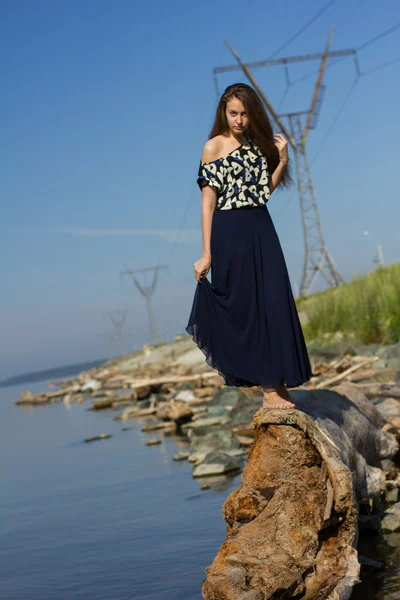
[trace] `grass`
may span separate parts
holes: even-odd
[[[349,335],[355,337],[362,343],[380,343],[387,344],[394,343],[400,340],[400,262],[387,267],[380,267],[364,276],[359,274],[354,277],[351,282],[342,284],[336,288],[331,288],[308,297],[302,298],[297,301],[298,310],[306,314],[306,323],[303,328],[306,339],[311,341],[340,331],[345,336]]]

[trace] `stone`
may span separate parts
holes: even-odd
[[[356,355],[369,357],[370,356],[375,356],[380,346],[379,344],[369,344],[365,345],[361,345],[356,347],[355,348]]]
[[[146,441],[146,446],[152,446],[159,445],[161,444],[161,440],[159,439],[153,438]]]
[[[219,426],[223,425],[228,421],[228,417],[205,417],[196,419],[182,425],[182,431],[187,431],[188,429],[195,428],[196,430],[212,426]]]
[[[385,533],[383,536],[385,542],[391,547],[395,548],[399,548],[400,546],[400,533]]]
[[[193,470],[193,478],[213,475],[217,475],[240,470],[241,466],[239,460],[219,450],[216,450],[206,455],[202,462],[196,465]]]
[[[201,436],[194,436],[191,441],[189,461],[192,462],[199,462],[204,459],[206,455],[214,450],[220,450],[226,452],[241,453],[242,451],[240,443],[237,437],[233,433],[228,430],[217,430],[217,431]]]
[[[111,438],[111,435],[109,434],[102,433],[98,435],[90,438],[86,438],[84,441],[86,442],[84,443],[89,443],[95,441]]]
[[[230,415],[231,411],[225,407],[223,406],[217,405],[213,405],[215,406],[210,406],[210,407],[207,412],[208,417],[222,416],[227,417]]]
[[[89,379],[85,381],[85,382],[80,388],[82,392],[86,392],[99,390],[102,386],[101,382],[98,381],[93,379]]]
[[[379,348],[376,352],[376,355],[382,357],[386,359],[400,359],[400,342],[397,342],[397,343]]]
[[[196,400],[196,396],[195,395],[191,389],[184,389],[186,390],[181,390],[175,395],[174,400],[178,401],[187,402],[195,401]]]
[[[247,397],[241,391],[236,388],[228,387],[224,387],[216,393],[210,403],[213,406],[217,405],[224,406],[229,406],[233,407],[242,402],[246,401]]]
[[[400,416],[400,402],[393,398],[386,398],[383,402],[379,403],[376,407],[387,421],[390,417],[396,417]]]
[[[400,515],[395,513],[393,514],[385,514],[385,515],[381,522],[381,527],[383,533],[387,532],[391,533],[398,532],[400,531]]]
[[[251,398],[247,398],[235,406],[232,410],[229,416],[229,422],[230,426],[248,425],[252,424],[254,415],[262,406],[263,400],[262,392],[261,394],[257,394]]]
[[[385,473],[387,478],[394,479],[397,477],[397,469],[395,464],[393,460],[387,459],[385,459],[381,461],[381,468],[384,472]]]
[[[189,458],[189,452],[178,452],[173,456],[173,460],[176,461],[180,461],[185,460]]]
[[[386,490],[385,495],[385,499],[388,504],[395,503],[397,503],[399,499],[399,490],[398,486],[393,488],[389,489]]]

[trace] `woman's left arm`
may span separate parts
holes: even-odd
[[[269,188],[270,190],[270,195],[274,191],[279,184],[281,180],[287,165],[288,161],[288,145],[287,141],[282,134],[274,134],[274,142],[278,149],[279,155],[279,161],[278,165],[272,174],[270,180]]]

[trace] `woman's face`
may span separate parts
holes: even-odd
[[[236,98],[231,98],[233,99],[228,100],[226,106],[226,117],[229,128],[233,135],[240,135],[244,133],[249,126],[249,121],[248,116],[246,110],[242,101]]]

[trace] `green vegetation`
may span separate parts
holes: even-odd
[[[394,343],[400,340],[400,262],[384,268],[380,267],[365,276],[359,275],[355,276],[351,282],[342,284],[337,288],[332,288],[298,300],[297,305],[300,312],[306,315],[305,323],[303,327],[304,333],[308,341],[332,335],[339,331],[345,336],[353,336],[361,343],[380,343],[387,344]]]

